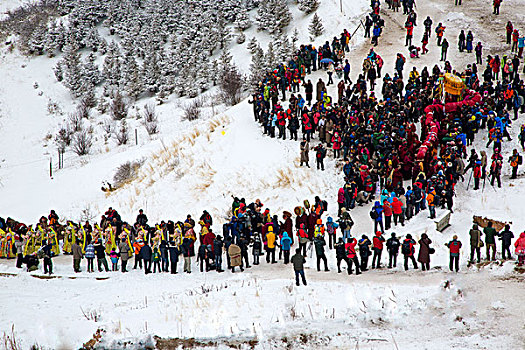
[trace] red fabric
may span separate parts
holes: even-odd
[[[357,240],[354,238],[352,238],[350,242],[345,244],[345,248],[347,252],[347,257],[349,258],[353,258],[356,256],[355,247],[357,243]]]
[[[381,235],[381,232],[377,232],[376,234],[377,235],[373,237],[373,247],[377,249],[383,249],[383,240],[380,239]]]
[[[394,214],[402,214],[402,202],[397,199],[399,198],[395,197],[393,200],[392,206],[392,210]]]

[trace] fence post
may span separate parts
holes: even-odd
[[[136,128],[135,130],[135,135],[136,145],[138,145],[138,133]]]
[[[50,174],[50,178],[53,179],[52,168],[52,158],[50,158],[49,168]]]

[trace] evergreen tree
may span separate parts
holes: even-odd
[[[282,31],[292,20],[292,16],[288,7],[286,0],[268,0],[271,15],[270,16],[271,20],[268,29],[269,33],[274,33]]]
[[[254,37],[253,36],[247,45],[247,47],[251,54],[253,55],[255,51],[258,47],[259,46],[256,38]]]
[[[103,66],[102,75],[105,80],[104,87],[104,92],[106,96],[111,95],[113,91],[119,88],[121,80],[121,55],[119,46],[116,42],[112,41],[108,48],[108,52],[104,60]]]
[[[250,11],[259,6],[260,2],[259,0],[244,0],[244,4],[247,10]]]
[[[252,24],[246,8],[243,4],[239,10],[239,11],[236,16],[235,23],[235,28],[239,31],[241,32],[249,28]]]
[[[272,42],[268,43],[268,48],[264,56],[265,68],[267,70],[271,70],[276,67],[277,62],[276,53],[275,55],[274,47]]]
[[[256,89],[259,83],[263,77],[266,70],[264,52],[258,45],[253,51],[250,67],[249,83],[252,89]]]
[[[226,21],[221,11],[217,14],[216,33],[216,37],[217,41],[219,44],[219,49],[223,50],[225,46],[229,43],[230,39],[230,30],[231,29],[226,26]]]
[[[82,69],[80,59],[80,55],[77,50],[73,43],[68,43],[65,49],[65,53],[61,63],[63,70],[63,83],[70,92],[72,96],[76,98],[81,96],[83,88],[83,83]]]
[[[278,33],[274,41],[276,42],[275,48],[277,60],[280,62],[285,62],[291,55],[291,45],[288,38],[285,34],[282,33]]]
[[[100,36],[96,27],[91,27],[88,32],[87,35],[84,40],[84,43],[86,47],[91,49],[93,52],[97,52],[99,50],[100,44],[102,40]]]
[[[236,40],[237,44],[243,44],[245,42],[246,38],[243,32],[240,32],[238,35]]]
[[[142,78],[142,76],[139,71],[139,67],[136,60],[134,56],[128,54],[124,57],[123,72],[123,82],[125,90],[128,96],[136,100],[143,91],[144,89],[144,84]]]
[[[308,14],[315,11],[316,11],[320,4],[320,0],[298,0],[298,9]]]
[[[151,52],[147,52],[144,61],[142,69],[142,75],[145,89],[153,93],[158,92],[159,84],[161,73],[160,68],[158,64],[158,54],[155,50]]]
[[[101,83],[101,74],[98,67],[95,62],[96,58],[95,54],[91,52],[86,58],[83,67],[83,75],[84,79],[88,80],[93,86],[96,86]]]
[[[299,34],[297,28],[295,28],[293,33],[291,37],[291,51],[293,55],[297,50],[297,43],[299,39]]]
[[[315,13],[310,24],[309,28],[309,32],[311,36],[311,40],[313,41],[314,39],[322,34],[324,30],[321,20],[318,16],[317,13]]]

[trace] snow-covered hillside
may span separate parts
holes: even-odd
[[[468,233],[474,215],[484,215],[503,221],[512,221],[514,233],[522,232],[525,224],[521,203],[525,192],[525,177],[510,182],[504,176],[502,189],[486,184],[483,192],[466,191],[467,181],[458,184],[450,228],[440,234],[425,212],[394,231],[400,236],[410,233],[417,238],[426,231],[436,246],[431,272],[412,271],[405,273],[399,263],[397,269],[372,271],[359,276],[337,275],[333,250],[328,256],[331,272],[316,273],[314,258],[307,262],[308,287],[294,287],[291,266],[261,264],[239,275],[194,272],[190,275],[144,275],[137,270],[123,275],[115,273],[99,274],[72,274],[70,256],[54,258],[56,279],[40,279],[18,271],[11,261],[0,260],[1,306],[0,334],[14,329],[24,349],[35,343],[50,349],[80,348],[98,328],[106,330],[104,348],[124,348],[127,341],[133,349],[154,344],[153,335],[165,338],[194,338],[218,342],[218,347],[226,348],[228,339],[240,340],[244,349],[255,338],[259,348],[460,349],[517,349],[525,346],[523,291],[523,276],[513,272],[514,262],[495,263],[467,269],[465,257],[469,254]],[[80,157],[68,150],[62,170],[57,168],[58,155],[53,136],[77,105],[64,85],[56,81],[53,69],[60,57],[26,57],[3,46],[0,52],[0,215],[31,223],[54,208],[61,217],[79,220],[86,208],[96,219],[111,205],[126,219],[132,220],[140,207],[144,209],[152,222],[200,215],[205,208],[216,219],[218,231],[231,205],[231,196],[245,197],[249,202],[258,198],[275,213],[290,211],[304,200],[319,195],[329,201],[328,215],[336,216],[337,189],[344,183],[341,172],[329,156],[324,172],[299,166],[299,142],[267,138],[253,118],[252,107],[246,99],[231,108],[217,101],[215,87],[204,93],[201,119],[194,121],[180,120],[190,99],[173,95],[157,108],[160,132],[150,137],[136,116],[148,104],[156,104],[156,98],[141,98],[132,109],[128,120],[131,142],[118,147],[114,139],[104,140],[104,123],[109,116],[93,110],[90,122],[95,128],[95,142],[91,154]],[[427,15],[446,26],[446,36],[451,44],[448,57],[453,66],[462,67],[476,60],[473,54],[457,53],[456,42],[460,29],[472,30],[476,41],[483,41],[486,54],[507,54],[510,48],[505,43],[505,25],[508,20],[525,32],[524,0],[504,0],[500,16],[494,16],[488,0],[466,0],[456,8],[452,0],[417,1],[418,21],[413,41],[419,42],[423,32],[422,22]],[[318,45],[347,29],[352,33],[369,9],[370,0],[343,0],[343,15],[336,0],[322,0],[317,13],[322,19],[326,32],[314,41]],[[386,27],[376,50],[386,62],[383,71],[392,74],[397,51],[406,54],[402,12],[393,13],[382,3]],[[235,63],[248,74],[251,58],[246,45],[254,36],[265,50],[272,37],[253,26],[245,31],[246,42],[228,44]],[[111,182],[118,165],[134,160],[144,161],[135,179],[112,193],[100,191],[105,181]],[[363,59],[371,48],[360,27],[350,44],[351,80],[356,81]],[[286,32],[290,36],[297,27],[300,43],[309,42],[308,26],[313,15],[299,11],[294,1],[288,1],[293,19]],[[448,273],[448,251],[444,245],[456,233],[463,242],[460,274]],[[440,51],[432,34],[429,54],[417,59],[407,59],[406,68],[440,65]],[[355,235],[370,234],[373,228],[367,207],[359,207],[352,211]],[[504,143],[503,155],[506,160],[516,143],[519,126],[525,122],[523,113],[510,130],[513,141]],[[0,12],[11,9],[23,1],[2,0]],[[487,141],[485,133],[477,133],[474,147],[482,149]],[[309,80],[327,79],[325,71],[316,71]],[[56,103],[64,113],[48,112],[51,104]],[[330,86],[327,92],[336,96],[336,86]],[[503,175],[510,175],[510,167],[504,166]],[[52,160],[53,176],[48,173]]]

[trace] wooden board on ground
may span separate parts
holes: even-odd
[[[435,220],[436,226],[436,230],[440,232],[443,232],[446,228],[450,226],[450,221],[451,213],[450,211],[446,211],[448,212],[437,219],[439,220]]]
[[[493,228],[495,228],[497,232],[499,232],[504,229],[505,225],[508,224],[512,224],[512,222],[507,223],[491,219],[485,217],[477,216],[473,216],[473,223],[477,224],[479,227],[483,228],[487,227],[488,223],[488,222],[492,222]]]

